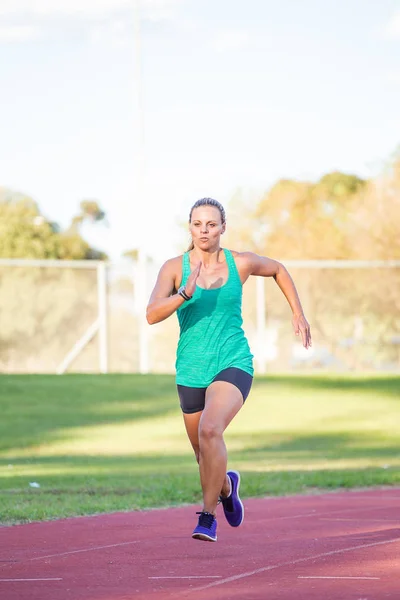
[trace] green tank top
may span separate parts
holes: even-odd
[[[176,358],[176,384],[192,387],[207,387],[218,373],[224,369],[231,367],[237,367],[253,376],[253,357],[242,327],[242,286],[237,268],[232,253],[228,250],[224,249],[228,270],[228,278],[226,283],[219,288],[205,289],[197,286],[193,297],[178,308],[177,313],[180,329],[180,333]],[[181,285],[185,285],[191,271],[188,251],[183,256],[183,268]]]

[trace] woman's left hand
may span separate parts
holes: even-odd
[[[305,317],[303,313],[293,316],[292,322],[295,334],[297,335],[301,334],[303,346],[307,349],[312,345],[310,329],[310,326]]]

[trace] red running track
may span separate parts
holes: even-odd
[[[190,535],[197,519],[194,506],[153,511],[111,514],[0,528],[0,600],[165,600],[174,598],[230,600],[363,600],[400,599],[400,488],[385,489],[247,500],[245,521],[239,529],[232,529],[225,521],[220,507],[218,515],[218,543],[212,543],[193,540]]]

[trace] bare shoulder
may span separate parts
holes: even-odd
[[[234,258],[237,265],[240,265],[244,267],[247,266],[251,266],[255,262],[257,258],[257,254],[247,251],[241,252],[233,250],[230,250],[230,251]]]
[[[236,267],[237,267],[242,284],[246,283],[245,282],[252,273],[253,267],[253,261],[254,253],[250,252],[241,252],[234,250],[230,250],[231,253],[235,261]]]
[[[182,261],[183,255],[179,255],[166,260],[161,267],[159,273],[159,278],[166,278],[174,283],[174,288],[176,289],[182,278]]]
[[[181,267],[183,255],[179,255],[166,260],[162,266],[161,268],[165,268],[167,270],[173,270],[177,268],[177,267]]]
[[[178,287],[182,278],[182,255],[180,256],[174,257],[167,260],[163,263],[158,273],[157,279],[150,297],[150,302],[156,299],[169,297]]]
[[[230,250],[231,254],[235,257],[235,260],[239,260],[243,262],[245,262],[251,260],[252,256],[257,256],[252,252],[247,251],[241,252],[234,250]]]
[[[277,261],[268,257],[259,255],[253,252],[248,251],[242,252],[231,250],[243,284],[250,275],[262,276],[267,277],[276,275],[279,270],[280,263]]]
[[[175,256],[166,260],[161,266],[160,271],[160,275],[175,275],[182,272],[182,254],[179,256]]]

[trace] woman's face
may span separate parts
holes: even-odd
[[[221,214],[218,208],[206,205],[198,207],[193,210],[189,226],[189,230],[191,234],[194,245],[205,250],[219,245],[219,240],[221,235],[225,230],[225,224],[222,224],[221,218]]]

